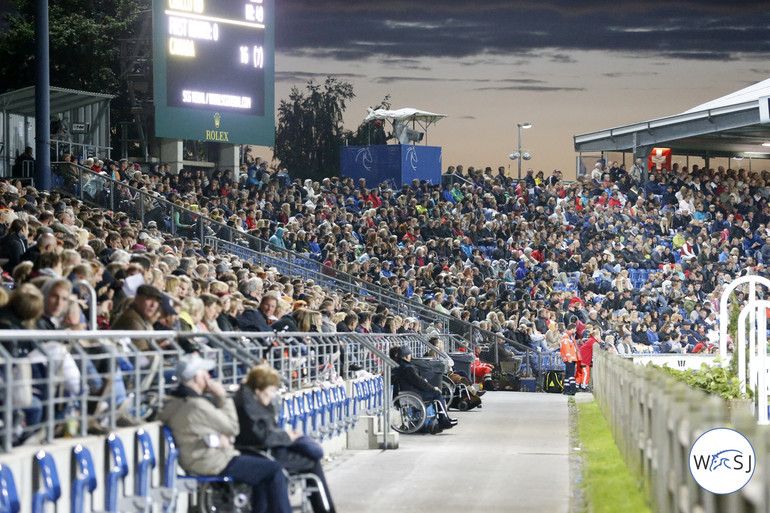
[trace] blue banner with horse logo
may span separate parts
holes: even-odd
[[[370,146],[342,146],[341,151],[341,175],[352,178],[356,181],[360,178],[365,178],[369,188],[385,181],[398,189],[404,184],[411,184],[412,180],[425,180],[430,184],[440,184],[442,168],[442,147],[410,145],[372,145]]]

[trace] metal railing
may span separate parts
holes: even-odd
[[[209,333],[117,331],[8,331],[0,331],[0,409],[2,447],[7,453],[18,442],[35,435],[41,441],[50,441],[59,436],[84,436],[92,429],[116,429],[124,413],[137,421],[146,419],[163,406],[165,396],[176,386],[175,365],[178,357],[183,354],[180,342],[192,339],[201,355],[216,362],[214,374],[227,386],[237,386],[253,366],[263,363],[271,365],[281,375],[284,391],[291,393],[354,377],[361,371],[370,376],[381,376],[383,387],[377,407],[372,411],[383,418],[383,430],[387,436],[389,430],[390,372],[397,364],[387,356],[391,346],[408,344],[417,352],[431,347],[423,337],[412,335],[387,335],[292,333]],[[146,339],[152,349],[140,352],[131,340]]]
[[[757,467],[751,480],[740,491],[726,495],[715,495],[698,486],[690,473],[689,458],[692,445],[701,434],[710,429],[728,424],[730,408],[725,400],[689,387],[651,366],[637,366],[630,360],[606,352],[594,345],[594,369],[592,373],[594,396],[612,431],[617,445],[633,475],[639,478],[652,510],[656,512],[707,513],[729,512],[740,513],[767,511],[769,506],[770,474],[767,469],[770,462],[770,432],[765,426],[757,426],[752,416],[747,413],[736,418],[734,427],[750,440],[755,450]]]
[[[274,267],[284,274],[296,275],[337,290],[369,298],[388,307],[393,313],[417,318],[423,324],[423,331],[438,320],[442,323],[441,332],[458,334],[475,346],[479,344],[491,344],[500,341],[521,353],[525,353],[526,361],[539,363],[530,367],[540,369],[541,356],[538,351],[495,333],[480,329],[472,324],[404,297],[375,284],[323,264],[307,256],[274,245],[228,225],[203,216],[198,212],[175,205],[162,197],[130,186],[106,176],[97,174],[91,170],[74,164],[57,162],[51,165],[56,177],[55,188],[61,192],[78,197],[82,201],[114,211],[118,209],[139,220],[144,224],[151,220],[155,220],[159,227],[165,226],[171,234],[200,240],[211,245],[217,249],[265,266]],[[488,363],[500,364],[495,351],[495,360]],[[188,222],[180,223],[183,218]]]

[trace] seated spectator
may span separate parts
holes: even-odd
[[[321,464],[323,456],[323,448],[309,438],[296,431],[287,431],[279,427],[275,422],[276,414],[273,407],[281,382],[279,373],[267,365],[262,365],[252,369],[235,395],[234,400],[240,426],[240,431],[235,440],[235,446],[245,454],[255,450],[261,451],[268,450],[271,456],[290,472],[315,474],[323,484],[325,497],[328,509],[324,505],[324,501],[319,492],[313,493],[310,498],[314,513],[333,513],[335,510]]]
[[[415,366],[411,363],[412,353],[408,346],[394,346],[395,351],[391,351],[390,357],[398,362],[399,366],[393,370],[393,377],[395,385],[401,390],[415,392],[425,401],[436,401],[439,405],[439,427],[442,429],[450,429],[457,424],[457,420],[449,417],[448,410],[440,389],[431,385],[428,381],[419,374]]]
[[[111,330],[153,331],[153,324],[159,316],[159,310],[161,303],[165,298],[164,294],[154,287],[150,285],[140,285],[136,291],[136,295],[131,303],[125,311],[111,325]],[[146,339],[131,339],[137,348],[142,351],[148,351],[152,348],[150,342]]]
[[[176,370],[179,386],[167,399],[159,417],[171,430],[180,453],[179,464],[187,472],[194,475],[208,475],[229,476],[238,481],[252,485],[252,512],[291,513],[292,509],[288,497],[287,483],[280,464],[265,458],[242,453],[233,446],[234,439],[240,432],[238,417],[233,400],[228,397],[222,384],[212,379],[208,371],[214,369],[215,362],[203,359],[194,353],[180,357]]]

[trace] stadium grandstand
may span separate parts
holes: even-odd
[[[143,511],[161,503],[167,511],[187,502],[186,490],[210,511],[222,504],[241,504],[248,492],[210,480],[176,476],[175,445],[184,441],[177,433],[143,435],[143,426],[161,417],[193,370],[208,370],[226,389],[201,387],[219,396],[235,391],[254,366],[265,365],[279,373],[281,394],[275,401],[279,427],[288,426],[328,447],[348,446],[356,429],[365,424],[368,446],[394,448],[393,431],[452,429],[442,405],[466,410],[508,382],[543,388],[546,373],[565,370],[559,342],[570,324],[587,368],[595,345],[612,354],[718,352],[718,310],[720,293],[733,278],[748,274],[766,276],[770,247],[767,172],[717,168],[626,169],[599,161],[591,173],[567,184],[560,173],[528,172],[520,182],[501,169],[449,167],[440,186],[417,181],[399,188],[341,178],[302,182],[259,161],[234,170],[172,172],[165,164],[147,168],[127,162],[89,158],[81,167],[64,154],[53,166],[54,186],[49,193],[14,180],[0,181],[0,256],[3,260],[0,318],[3,381],[1,391],[4,451],[90,434],[107,438],[103,456],[109,471],[103,496],[106,510]],[[423,405],[424,417],[413,425],[391,393],[391,370],[409,359],[438,367],[440,398]],[[319,487],[290,474],[288,484],[318,512]],[[89,488],[89,458],[81,451],[72,461],[86,470],[78,492],[65,490],[65,498],[81,500]],[[113,433],[128,429],[138,459],[129,477],[123,444]],[[50,476],[57,466],[41,451],[36,457],[36,475]],[[35,492],[34,508],[59,499],[55,488]],[[148,478],[156,464],[164,469],[162,482]]]

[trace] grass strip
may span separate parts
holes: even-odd
[[[578,403],[578,427],[579,437],[582,448],[582,484],[589,513],[649,513],[650,509],[645,502],[636,480],[632,477],[616,445],[611,432],[596,402]]]

